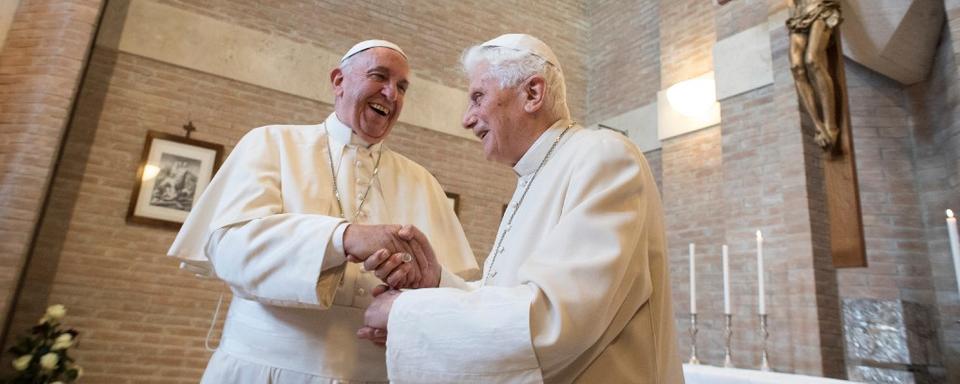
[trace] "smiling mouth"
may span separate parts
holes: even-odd
[[[374,112],[382,116],[387,116],[390,112],[390,110],[386,107],[380,104],[376,103],[370,103],[369,105]]]

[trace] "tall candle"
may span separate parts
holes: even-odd
[[[728,251],[728,247],[725,243],[722,247],[722,259],[723,281],[724,314],[732,314],[731,310],[730,299],[730,285],[729,268]]]
[[[763,237],[760,230],[757,230],[756,234],[757,248],[757,264],[758,286],[758,313],[762,315],[766,314],[765,301],[764,276],[763,251]]]
[[[697,314],[696,305],[696,285],[695,262],[695,247],[694,243],[689,243],[689,265],[690,273],[689,271],[690,289],[690,314]]]
[[[958,290],[960,290],[960,240],[958,240],[958,236],[957,221],[952,210],[948,209],[946,211],[947,216],[946,220],[948,231],[951,251],[958,284]]]

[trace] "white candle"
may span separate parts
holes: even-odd
[[[732,314],[731,310],[730,299],[730,287],[729,268],[728,251],[728,247],[725,243],[722,247],[722,259],[723,281],[724,314]]]
[[[766,314],[765,301],[764,276],[763,251],[763,237],[760,230],[757,230],[756,234],[757,248],[757,264],[758,286],[758,313],[762,315]]]
[[[690,273],[689,271],[690,289],[690,314],[697,314],[696,305],[696,285],[695,262],[695,247],[694,243],[689,243],[689,265]]]
[[[946,211],[947,216],[946,220],[948,231],[951,251],[958,284],[958,291],[960,291],[960,240],[958,240],[958,236],[957,221],[952,210],[948,209]]]

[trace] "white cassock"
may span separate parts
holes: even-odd
[[[605,130],[596,131],[573,127],[564,136],[518,206],[521,195],[554,141],[571,122],[561,120],[544,133],[513,168],[519,177],[517,188],[504,216],[498,236],[502,237],[513,210],[517,212],[500,248],[493,248],[484,268],[485,284],[444,279],[440,288],[405,291],[394,302],[388,323],[387,366],[392,383],[526,383],[543,382],[572,383],[683,383],[682,373],[676,344],[661,205],[657,187],[641,151],[621,135]]]
[[[363,323],[364,311],[372,299],[371,289],[382,282],[356,264],[345,262],[342,246],[343,221],[333,190],[330,156],[333,160],[346,216],[352,219],[369,183],[374,183],[354,222],[373,224],[414,224],[427,235],[441,264],[454,273],[471,273],[478,268],[462,229],[437,180],[423,167],[383,146],[378,176],[372,177],[382,143],[368,148],[332,113],[323,125],[279,125],[256,128],[242,138],[192,210],[168,254],[179,258],[192,270],[202,273],[212,268],[218,278],[226,282],[234,293],[218,350],[211,359],[204,376],[204,383],[320,383],[381,382],[387,380],[383,349],[354,336]]]

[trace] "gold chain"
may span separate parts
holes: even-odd
[[[539,172],[548,160],[560,141],[570,128],[572,128],[577,122],[571,121],[568,125],[553,142],[547,153],[534,172],[529,182],[527,182],[519,199],[513,208],[503,231],[500,235],[495,245],[493,255],[486,276],[483,281],[482,286],[486,285],[487,281],[495,275],[494,266],[497,256],[503,252],[502,244],[506,236],[511,229],[514,218]]]
[[[328,158],[330,166],[333,184],[333,192],[338,204],[341,218],[346,218],[337,182],[338,172],[334,167],[332,156],[332,148],[330,142],[330,133],[324,121],[324,129],[327,134]],[[382,153],[383,145],[381,144],[375,164],[373,173],[365,191],[362,196],[353,216],[353,221],[356,222],[363,205],[365,202],[374,182],[378,177],[380,161],[382,157]],[[341,152],[341,159],[343,155]]]

